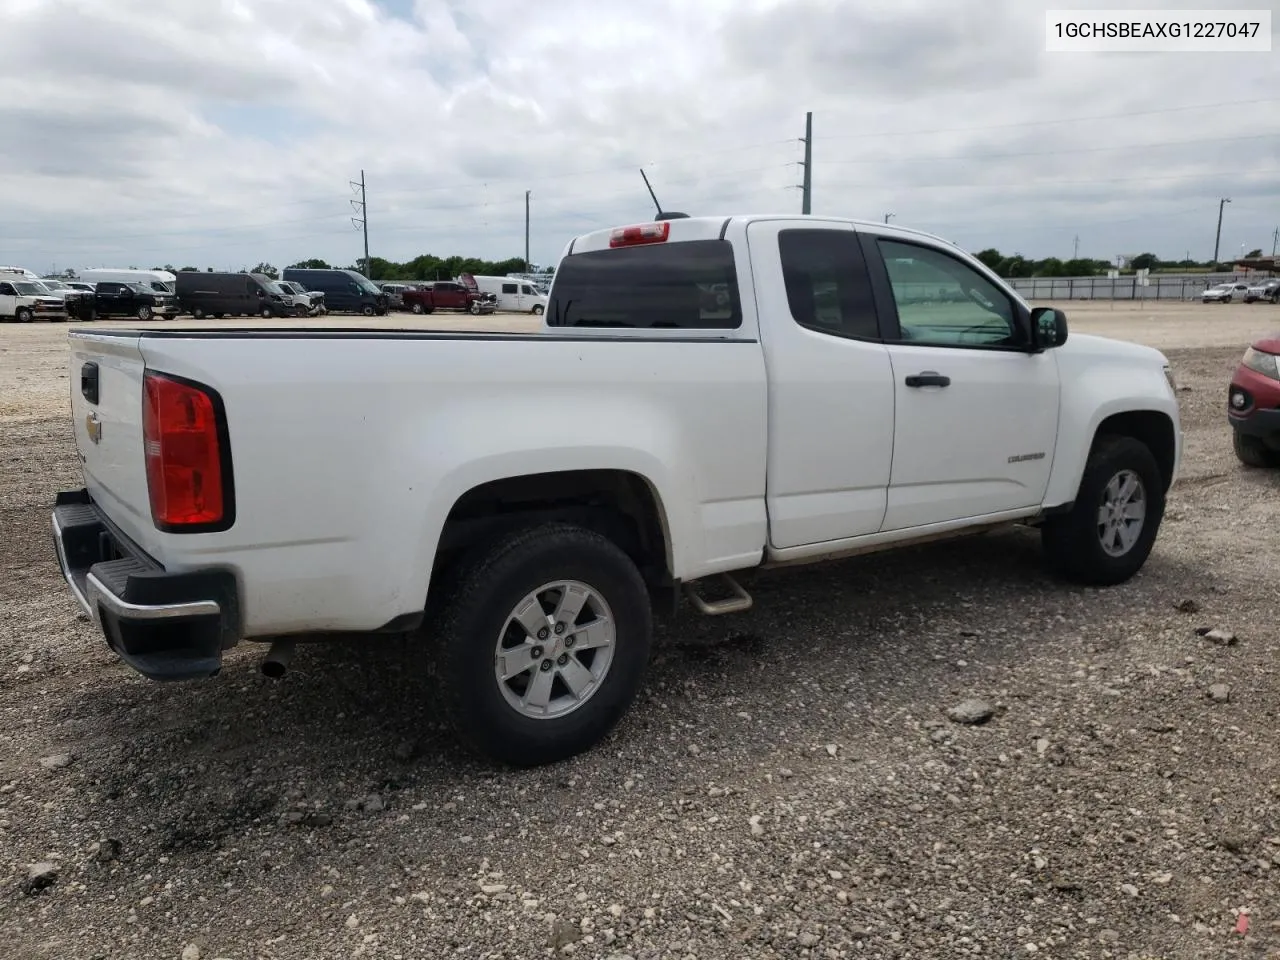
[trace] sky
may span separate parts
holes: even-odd
[[[529,191],[531,261],[552,266],[575,234],[651,218],[654,209],[639,171],[644,170],[664,207],[696,215],[800,212],[805,112],[813,112],[812,212],[883,221],[938,233],[973,251],[990,247],[1035,258],[1155,253],[1169,259],[1212,256],[1220,199],[1226,196],[1220,255],[1261,247],[1269,254],[1280,219],[1280,43],[1269,53],[1047,53],[1044,4],[1029,0],[408,0],[207,0],[162,5],[140,0],[0,0],[0,262],[36,270],[169,264],[232,270],[317,257],[345,266],[363,255],[353,181],[366,177],[370,254],[399,262],[426,253],[500,259],[525,255],[525,192]],[[1199,0],[1173,7],[1237,9],[1241,0]],[[1160,9],[1156,4],[1125,0],[1126,9]]]

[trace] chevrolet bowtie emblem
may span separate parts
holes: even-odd
[[[86,430],[90,440],[95,444],[99,444],[102,436],[102,423],[96,413],[91,412],[86,417],[85,422]]]

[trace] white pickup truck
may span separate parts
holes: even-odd
[[[71,329],[72,414],[86,487],[58,495],[52,521],[59,562],[73,593],[124,662],[155,680],[214,676],[226,650],[242,640],[272,641],[262,669],[281,675],[296,641],[340,634],[412,631],[434,650],[442,694],[462,736],[489,756],[524,766],[558,760],[592,746],[621,718],[637,691],[650,653],[651,605],[685,595],[702,614],[732,613],[751,604],[734,571],[819,561],[1018,523],[1039,525],[1050,566],[1072,581],[1111,586],[1132,577],[1149,557],[1181,456],[1182,432],[1169,364],[1155,349],[1069,332],[1060,310],[1030,306],[981,263],[946,241],[900,227],[825,217],[673,218],[586,234],[570,242],[555,275],[541,334],[463,333],[400,329]]]

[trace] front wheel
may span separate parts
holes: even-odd
[[[606,736],[627,710],[641,685],[651,646],[652,622],[647,589],[634,563],[616,544],[598,533],[562,522],[525,527],[462,560],[456,571],[437,587],[443,599],[438,637],[443,697],[456,730],[476,751],[515,766],[532,766],[564,760],[589,748]]]
[[[413,302],[410,308],[411,312],[415,315],[422,315],[424,311],[423,305],[419,302]]]
[[[1042,528],[1042,543],[1051,566],[1070,581],[1097,586],[1111,586],[1127,581],[1142,568],[1152,550],[1165,507],[1165,488],[1156,459],[1146,445],[1131,437],[1111,435],[1099,438],[1089,456],[1072,511],[1049,519]]]
[[[472,301],[469,307],[469,312],[473,315],[479,315],[481,311],[481,305],[479,301]]]
[[[151,307],[147,305],[142,305],[137,308],[136,313],[138,320],[143,321],[148,321],[152,319],[153,315],[153,311]]]
[[[267,306],[263,306],[260,311],[260,315],[262,319],[271,319],[273,316],[273,311],[271,307]]]
[[[1233,447],[1238,459],[1246,466],[1258,468],[1272,468],[1280,466],[1280,454],[1266,446],[1260,438],[1242,434],[1237,431],[1233,430]]]

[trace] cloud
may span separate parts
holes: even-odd
[[[638,171],[644,167],[664,206],[693,213],[798,212],[804,113],[814,111],[814,211],[897,222],[936,231],[974,249],[991,246],[1035,256],[1061,254],[1078,234],[1082,253],[1110,257],[1117,249],[1210,255],[1219,196],[1233,196],[1223,227],[1223,248],[1269,246],[1280,170],[1280,123],[1275,90],[1274,54],[1047,54],[1042,5],[1004,0],[555,0],[531,8],[514,0],[218,0],[156,7],[138,0],[0,0],[0,128],[11,132],[0,155],[0,260],[32,266],[163,263],[239,268],[265,259],[280,264],[314,256],[349,264],[361,254],[349,180],[368,177],[371,253],[400,261],[424,252],[505,258],[523,253],[525,191],[531,191],[533,260],[553,263],[574,233],[649,216],[653,207]]]

